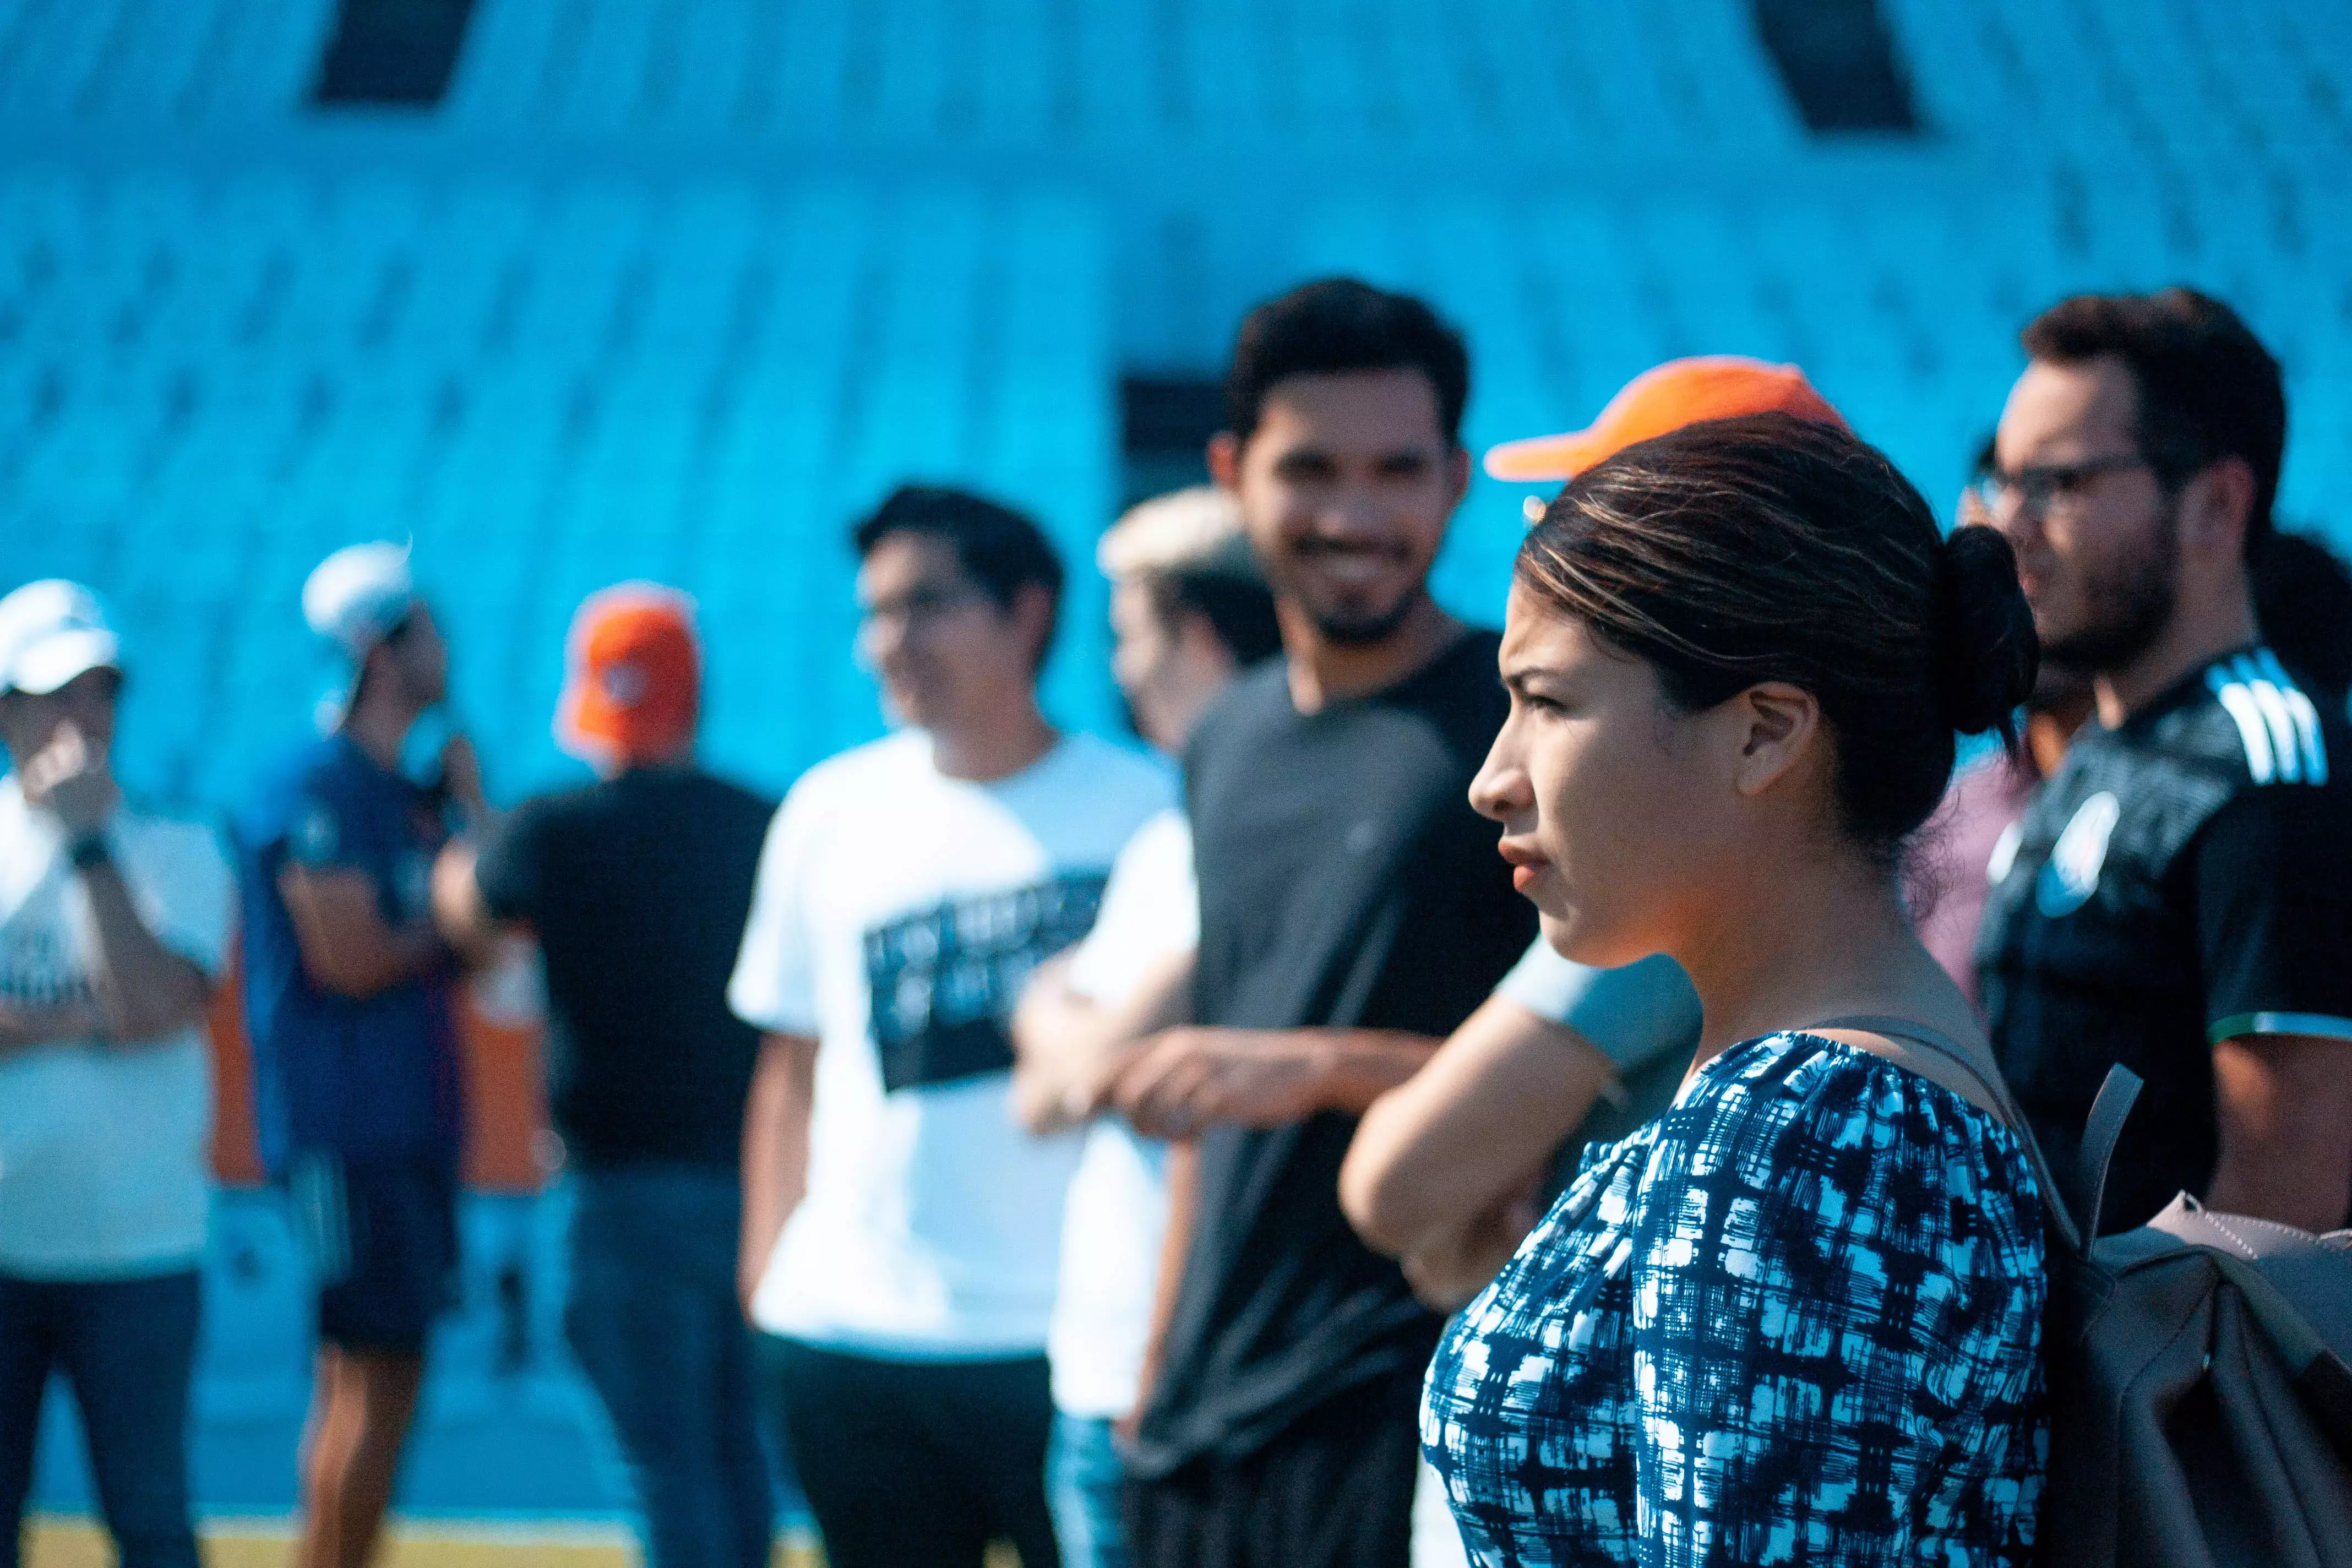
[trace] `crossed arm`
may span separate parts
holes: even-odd
[[[1192,1026],[1188,1022],[1195,954],[1188,950],[1169,954],[1153,966],[1127,999],[1114,1005],[1098,1005],[1070,989],[1066,958],[1040,968],[1013,1018],[1015,1108],[1029,1130],[1043,1133],[1116,1110],[1147,1136],[1180,1141],[1217,1121],[1271,1128],[1328,1110],[1357,1114],[1420,1068],[1439,1044],[1433,1037],[1398,1031],[1326,1028],[1260,1029]]]
[[[2322,1037],[2264,1035],[2232,1037],[2215,1046],[2213,1058],[2220,1137],[2219,1160],[2206,1202],[2214,1209],[2270,1219],[2319,1233],[2343,1226],[2352,1212],[2352,1042]]]
[[[1215,1121],[1270,1128],[1328,1110],[1359,1112],[1422,1068],[1439,1043],[1432,1037],[1392,1031],[1324,1029],[1256,1030],[1189,1026],[1194,953],[1188,950],[1164,958],[1119,1006],[1101,1007],[1069,989],[1066,960],[1048,964],[1034,977],[1013,1019],[1015,1108],[1032,1131],[1045,1132],[1116,1110],[1146,1134],[1172,1141],[1165,1173],[1170,1205],[1139,1403],[1122,1423],[1130,1433],[1157,1379],[1196,1223],[1196,1153],[1190,1139]]]
[[[79,872],[87,892],[96,937],[89,964],[90,999],[29,1006],[0,1003],[0,1048],[100,1036],[117,1045],[140,1045],[170,1037],[204,1017],[213,984],[199,965],[163,944],[148,927],[118,868],[108,860]]]
[[[1451,1310],[1485,1286],[1538,1218],[1535,1205],[1553,1154],[1616,1079],[1611,1061],[1570,1027],[1545,1019],[1507,997],[1494,996],[1482,1005],[1429,1059],[1425,1068],[1370,1106],[1352,1142],[1339,1180],[1341,1207],[1367,1244],[1399,1259],[1417,1294],[1432,1305]]]
[[[1066,953],[1039,967],[1024,989],[1010,1026],[1016,1058],[1013,1084],[1014,1110],[1026,1129],[1040,1135],[1082,1124],[1105,1110],[1118,1076],[1154,1034],[1186,1021],[1190,1015],[1194,954],[1190,948],[1167,953],[1149,969],[1127,999],[1106,1006],[1075,989],[1070,983],[1071,954]]]
[[[352,868],[288,865],[279,872],[277,884],[289,915],[305,972],[325,991],[361,1000],[446,964],[450,951],[429,919],[391,924],[381,914],[373,884],[364,873]]]

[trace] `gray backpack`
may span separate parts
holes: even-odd
[[[2052,1454],[2039,1524],[2038,1560],[2053,1568],[2352,1568],[2352,1230],[2315,1235],[2273,1222],[2210,1211],[2185,1194],[2143,1227],[2100,1237],[2099,1213],[2108,1160],[2142,1080],[2120,1066],[2112,1069],[2092,1110],[2081,1154],[2080,1191],[2090,1195],[2083,1228],[2068,1215],[2030,1130],[1989,1058],[1906,1019],[1847,1018],[1830,1026],[1896,1037],[1895,1046],[1868,1047],[1959,1092],[1945,1062],[1964,1068],[2024,1142],[2045,1198],[2053,1287],[2045,1342],[2052,1404]],[[1906,1047],[1913,1041],[1935,1054],[1927,1059]]]

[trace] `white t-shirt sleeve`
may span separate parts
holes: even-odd
[[[1115,860],[1095,925],[1072,953],[1068,982],[1073,992],[1097,1004],[1113,1005],[1129,996],[1156,962],[1198,946],[1198,898],[1188,822],[1179,808],[1160,811],[1136,830]]]
[[[1673,959],[1657,954],[1618,968],[1598,969],[1563,958],[1539,938],[1496,989],[1497,993],[1539,1016],[1578,1031],[1623,1072],[1633,1072],[1671,1050],[1687,1048],[1700,1032],[1701,1004],[1686,974]]]
[[[195,963],[207,977],[217,979],[226,968],[235,918],[235,887],[233,872],[214,832],[194,823],[152,819],[136,824],[122,847],[138,910],[161,945]]]
[[[803,789],[794,788],[772,820],[763,845],[751,909],[728,993],[729,1005],[737,1016],[764,1032],[814,1037],[818,1034],[814,962],[806,917],[806,863],[812,810]]]

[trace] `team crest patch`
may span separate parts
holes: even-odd
[[[2096,889],[2110,839],[2121,814],[2117,796],[2103,790],[2084,801],[2059,837],[2036,882],[2036,903],[2042,916],[2060,918],[2080,908]]]
[[[334,814],[323,805],[312,805],[303,814],[296,825],[292,837],[296,858],[314,865],[332,859],[339,848],[339,826]]]

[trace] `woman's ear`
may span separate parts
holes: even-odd
[[[1738,752],[1732,773],[1734,786],[1741,795],[1751,797],[1763,795],[1799,766],[1815,746],[1822,731],[1819,703],[1811,692],[1787,682],[1762,682],[1733,697],[1727,705]]]

